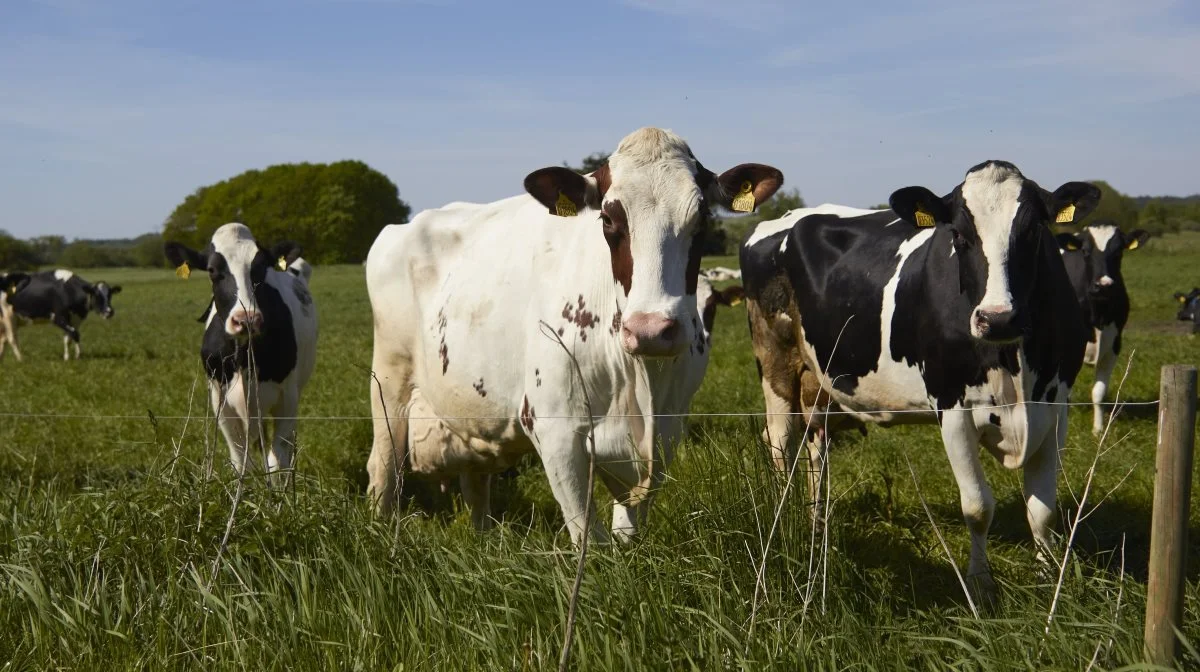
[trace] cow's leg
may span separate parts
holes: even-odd
[[[1093,434],[1099,435],[1103,431],[1105,423],[1105,417],[1102,405],[1104,401],[1111,376],[1117,359],[1116,342],[1118,333],[1115,325],[1109,325],[1101,330],[1097,330],[1096,363],[1095,382],[1092,389],[1092,398],[1094,414],[1093,425]]]
[[[276,484],[285,488],[290,485],[293,477],[292,473],[298,410],[298,391],[294,383],[285,386],[279,392],[280,398],[274,416],[274,433],[267,461],[268,473],[282,472]]]
[[[807,444],[808,459],[807,470],[807,478],[808,492],[811,499],[811,508],[810,512],[813,522],[818,526],[824,524],[825,501],[826,497],[825,484],[828,466],[828,456],[829,442],[825,426],[810,428],[810,435]]]
[[[391,512],[399,497],[397,490],[399,471],[403,467],[409,439],[407,407],[412,391],[410,362],[392,354],[378,351],[379,345],[391,336],[377,333],[375,337],[376,349],[373,362],[373,375],[369,381],[374,433],[371,453],[367,465],[369,478],[368,495],[380,516]]]
[[[15,324],[7,332],[6,339],[11,346],[15,357],[19,362],[22,361],[22,356],[18,347],[16,336]],[[2,346],[0,346],[0,351],[2,351]]]
[[[587,487],[589,456],[586,444],[587,427],[578,427],[570,421],[561,419],[533,419],[526,413],[523,420],[541,459],[554,496],[562,511],[567,528],[573,543],[579,545],[582,541],[585,524],[595,542],[606,543],[610,537],[607,529],[596,524],[596,508],[593,503],[590,507],[590,517],[584,517],[593,498]],[[523,403],[524,408],[529,408],[529,402],[527,398]]]
[[[786,473],[788,467],[791,437],[798,410],[797,404],[776,392],[770,379],[765,376],[760,380],[764,398],[766,414],[763,439],[769,447],[772,462],[777,472]],[[784,380],[783,385],[788,383]]]
[[[476,530],[484,531],[491,528],[494,523],[490,508],[490,496],[491,474],[482,473],[465,473],[460,475],[460,488],[464,502],[469,510],[472,524]]]
[[[235,472],[240,475],[244,472],[247,450],[247,425],[241,391],[240,375],[239,373],[227,388],[217,381],[210,380],[210,394],[215,415],[230,452],[230,459]]]
[[[979,456],[980,451],[978,431],[969,411],[959,410],[943,411],[941,427],[943,441],[959,489],[961,509],[970,534],[971,546],[967,574],[974,588],[984,597],[990,599],[994,594],[995,586],[987,559],[987,534],[995,510],[995,500],[986,479]]]
[[[1056,510],[1056,488],[1061,449],[1065,443],[1068,419],[1067,409],[1063,407],[1057,414],[1056,426],[1052,431],[1048,431],[1034,454],[1028,458],[1023,468],[1023,493],[1026,504],[1028,522],[1036,548],[1036,555],[1044,570],[1049,570],[1054,549],[1053,538],[1053,527]]]
[[[68,317],[61,312],[54,314],[52,322],[64,332],[63,342],[64,344],[64,353],[63,357],[64,361],[69,360],[69,345],[73,340],[76,345],[76,359],[79,358],[80,351],[78,343],[80,338],[78,330],[72,325]]]

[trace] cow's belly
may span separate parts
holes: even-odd
[[[409,446],[410,468],[416,473],[443,478],[463,473],[494,473],[502,471],[515,464],[522,455],[532,450],[532,446],[513,421],[502,427],[490,427],[491,441],[474,434],[459,434],[464,423],[442,420],[420,390],[415,390],[409,407]]]
[[[1017,468],[1023,466],[1034,452],[1056,433],[1065,436],[1066,407],[1042,403],[1025,403],[1026,395],[1017,387],[1026,381],[996,369],[988,373],[988,381],[980,386],[968,388],[959,409],[969,409],[982,445],[1007,468]],[[1046,388],[1056,390],[1055,399],[1066,399],[1069,395],[1069,387],[1054,380]],[[1045,402],[1041,399],[1034,402]]]

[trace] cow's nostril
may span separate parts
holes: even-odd
[[[659,335],[659,338],[665,341],[670,342],[674,341],[678,332],[678,322],[672,319],[662,330]]]

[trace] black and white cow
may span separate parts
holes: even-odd
[[[248,226],[230,222],[215,231],[208,247],[202,253],[174,241],[164,245],[165,256],[188,276],[192,270],[207,270],[212,286],[212,300],[202,319],[207,323],[199,353],[209,382],[213,409],[229,447],[233,466],[239,474],[245,469],[247,450],[258,444],[267,416],[273,418],[273,431],[268,437],[267,471],[282,470],[290,476],[300,395],[314,369],[318,328],[316,309],[308,287],[312,268],[299,257],[299,246],[283,242],[268,251],[255,240]]]
[[[0,273],[0,359],[4,354],[6,347],[10,344],[18,361],[22,359],[15,337],[15,326],[13,322],[13,310],[8,300],[10,296],[24,288],[32,278],[26,273],[14,273],[6,274]]]
[[[1096,367],[1096,375],[1091,397],[1093,404],[1093,433],[1098,434],[1104,429],[1104,417],[1101,406],[1120,350],[1122,333],[1130,312],[1130,302],[1121,267],[1124,251],[1137,249],[1149,239],[1149,233],[1139,229],[1127,234],[1113,221],[1102,220],[1088,225],[1080,234],[1063,233],[1057,236],[1064,263],[1086,322],[1091,332],[1083,361]]]
[[[1175,298],[1181,305],[1180,309],[1177,315],[1178,321],[1188,321],[1192,322],[1192,334],[1200,334],[1200,287],[1196,287],[1188,294],[1184,294],[1180,292],[1175,293]]]
[[[996,504],[978,457],[980,443],[1008,468],[1023,468],[1027,518],[1041,558],[1051,541],[1059,452],[1066,437],[1068,394],[1082,363],[1087,334],[1049,224],[1060,217],[1083,217],[1097,205],[1101,192],[1091,184],[1070,181],[1049,194],[1008,162],[988,161],[971,168],[960,185],[941,198],[923,187],[905,187],[890,195],[891,210],[866,211],[833,206],[793,211],[781,219],[759,223],[740,251],[754,349],[762,375],[772,450],[786,454],[792,430],[792,414],[808,411],[812,417],[831,404],[846,413],[849,421],[880,424],[937,423],[959,488],[961,508],[971,534],[970,573],[985,594],[993,589],[985,543]],[[823,502],[821,478],[828,443],[823,436],[808,446],[815,471],[809,480],[818,510]],[[803,373],[819,387],[821,409],[803,408]]]
[[[112,297],[121,291],[121,285],[111,285],[102,281],[92,284],[71,271],[61,269],[31,274],[28,283],[19,291],[8,298],[15,316],[20,319],[13,322],[13,346],[16,351],[15,330],[19,321],[38,323],[51,322],[64,332],[64,360],[69,359],[69,344],[74,341],[75,360],[81,355],[79,326],[91,311],[97,312],[105,319],[111,319],[115,313],[112,304]]]

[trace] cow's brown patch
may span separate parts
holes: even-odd
[[[622,312],[618,308],[614,313],[609,330],[609,334],[615,335],[619,333],[622,322]]]
[[[484,381],[482,376],[477,383],[473,383],[473,387],[476,391],[481,397],[486,397],[487,393],[484,387]]]
[[[569,302],[565,305],[562,313],[562,317],[569,322],[577,326],[580,330],[582,340],[586,341],[586,329],[592,329],[596,327],[600,321],[599,317],[587,309],[585,299],[581,293],[577,299],[576,305],[572,306]]]
[[[619,199],[605,203],[602,218],[604,236],[610,248],[611,266],[614,280],[622,285],[626,297],[630,292],[632,280],[633,262],[630,244],[627,215]]]
[[[540,376],[540,370],[535,367],[535,383],[538,388],[542,385],[542,380]]]
[[[599,198],[597,204],[603,203],[603,198],[611,186],[611,171],[607,162],[594,172],[592,177],[596,180]]]
[[[520,413],[520,423],[527,432],[532,433],[534,429],[536,418],[534,407],[531,405],[527,396],[524,396],[522,402]]]

